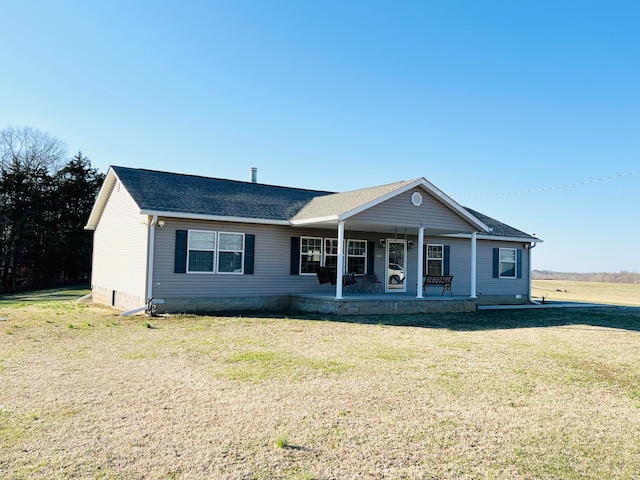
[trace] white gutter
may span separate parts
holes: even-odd
[[[504,241],[522,243],[542,243],[545,242],[541,239],[533,237],[514,237],[504,236],[490,235],[478,233],[476,238],[479,240],[487,240]],[[472,234],[443,234],[438,236],[457,238],[471,239]]]
[[[156,217],[160,216],[169,218],[216,221],[224,222],[245,223],[275,225],[281,225],[290,226],[291,222],[288,220],[279,220],[255,218],[242,217],[224,216],[188,213],[153,210],[145,210],[140,210],[140,214],[145,215],[152,215]]]
[[[158,220],[158,216],[154,215],[149,225],[149,232],[148,259],[147,288],[146,299],[147,301],[153,297],[153,266],[154,256],[155,234],[155,227]]]

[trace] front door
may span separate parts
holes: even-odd
[[[405,273],[406,269],[406,244],[404,240],[391,239],[387,239],[386,244],[386,258],[387,262],[386,289],[387,292],[406,292],[406,287]]]

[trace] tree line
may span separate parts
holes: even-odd
[[[90,282],[92,237],[84,228],[98,192],[105,176],[92,166],[90,160],[80,152],[71,158],[67,156],[66,145],[58,138],[31,127],[8,127],[0,131],[0,292],[8,292]]]
[[[556,280],[577,281],[590,282],[613,283],[619,283],[640,284],[640,274],[635,272],[626,271],[614,272],[599,272],[583,273],[559,272],[544,270],[534,270],[531,278],[541,280]]]

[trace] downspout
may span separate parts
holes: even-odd
[[[528,256],[529,271],[528,282],[528,299],[530,303],[538,303],[533,301],[532,294],[532,267],[531,254],[531,250],[537,246],[537,242],[533,242],[531,243],[530,243],[527,249],[529,253]]]
[[[141,312],[150,310],[151,306],[152,293],[153,269],[154,248],[155,240],[155,226],[158,220],[158,216],[154,215],[149,223],[149,233],[148,238],[149,242],[148,249],[148,263],[146,285],[146,306],[140,307],[127,311],[121,313],[120,316],[126,316]]]
[[[146,298],[147,303],[153,296],[153,270],[154,256],[155,234],[155,227],[158,220],[158,216],[154,215],[149,225],[149,237],[148,258],[148,262]]]

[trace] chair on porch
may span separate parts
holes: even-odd
[[[320,267],[317,271],[316,273],[319,283],[322,284],[330,283],[335,286],[336,280],[335,273],[333,276],[332,273],[328,268],[324,267]]]
[[[373,293],[380,292],[382,287],[382,283],[379,279],[376,273],[365,274],[364,280],[365,280],[364,286],[367,292]]]
[[[350,273],[348,273],[343,276],[343,285],[345,288],[345,292],[349,292],[356,291],[358,288],[358,283],[356,278],[354,274]]]

